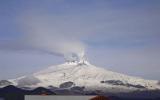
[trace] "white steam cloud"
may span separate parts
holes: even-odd
[[[32,15],[26,17],[26,16],[24,17],[22,26],[25,31],[27,35],[25,35],[25,36],[27,43],[35,49],[50,53],[56,54],[64,56],[66,60],[79,60],[83,58],[85,50],[85,47],[83,43],[77,37],[76,33],[69,33],[70,31],[64,29],[64,27],[61,28],[61,25],[65,23],[65,20],[64,22],[60,20],[55,20],[53,16],[41,15],[36,15],[32,14]],[[68,24],[69,26],[69,23]]]
[[[24,49],[35,50],[40,51],[56,55],[63,56],[68,61],[79,61],[83,58],[85,51],[85,45],[80,41],[79,36],[74,33],[71,32],[70,29],[67,29],[67,25],[70,23],[66,24],[66,23],[63,19],[62,17],[62,20],[57,20],[50,16],[41,14],[39,15],[32,14],[28,14],[20,17],[18,20],[20,27],[20,28],[24,34],[20,40],[16,41],[16,43],[7,44],[7,46],[3,45],[4,48],[12,49],[17,50],[22,50],[20,49],[26,50]],[[64,26],[66,25],[66,29]]]

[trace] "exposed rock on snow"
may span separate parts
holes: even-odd
[[[1,80],[0,83],[0,87],[9,86],[7,85],[12,85],[12,82],[11,82],[7,80]]]
[[[70,82],[66,82],[59,85],[61,86],[58,87],[63,88],[70,88],[74,86],[75,86],[74,82],[68,81]]]
[[[27,76],[23,78],[21,78],[21,79],[17,81],[18,87],[28,86],[33,85],[35,85],[41,81],[35,77],[31,75],[32,76]]]

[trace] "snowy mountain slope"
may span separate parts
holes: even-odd
[[[83,86],[88,90],[101,90],[105,91],[108,90],[116,92],[121,91],[131,91],[135,90],[156,89],[160,89],[160,85],[158,85],[158,81],[149,80],[145,80],[141,78],[128,76],[126,75],[114,72],[92,65],[86,61],[82,62],[67,62],[63,64],[55,66],[47,67],[49,68],[40,71],[36,73],[33,73],[30,77],[26,76],[21,77],[17,79],[9,80],[12,82],[16,85],[23,85],[26,87],[37,87],[41,86],[45,87],[52,86],[59,87],[59,85],[65,82],[70,82],[68,81],[74,82],[76,86]]]

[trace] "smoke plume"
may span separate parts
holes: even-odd
[[[1,48],[7,48],[5,49],[16,50],[34,50],[43,52],[60,56],[64,56],[64,57],[67,61],[71,61],[78,60],[78,61],[82,58],[83,58],[85,51],[85,46],[80,40],[79,35],[76,34],[71,32],[71,28],[68,29],[69,22],[65,22],[64,18],[61,18],[57,20],[57,17],[55,20],[55,16],[45,15],[42,14],[38,15],[31,13],[33,14],[29,14],[21,16],[18,20],[20,27],[20,28],[24,34],[22,35],[21,39],[15,41],[11,43],[3,44],[3,47],[1,45]]]

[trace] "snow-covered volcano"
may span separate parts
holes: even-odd
[[[46,87],[50,86],[59,87],[60,85],[61,84],[67,82],[73,82],[74,84],[74,86],[81,86],[85,87],[86,90],[101,90],[105,91],[108,90],[116,92],[121,91],[119,92],[125,91],[144,90],[160,89],[160,85],[158,85],[158,81],[150,80],[145,80],[141,78],[129,76],[122,74],[114,72],[92,65],[88,62],[85,60],[83,60],[79,62],[73,61],[67,62],[63,64],[54,66],[51,66],[46,69],[40,71],[32,74],[33,75],[20,77],[16,79],[12,79],[8,81],[11,81],[15,85],[23,87],[37,87],[41,86],[42,87]]]

